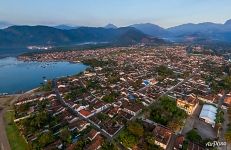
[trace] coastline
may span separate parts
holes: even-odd
[[[78,74],[79,72],[83,72],[89,66],[79,61],[72,61],[60,60],[41,62],[42,61],[24,60],[20,60],[25,62],[26,63],[20,62],[18,62],[18,58],[14,57],[7,57],[10,59],[4,58],[5,59],[0,59],[0,65],[3,66],[0,70],[2,73],[0,76],[1,80],[0,85],[0,96],[19,94],[27,92],[33,88],[36,88],[42,84],[40,83],[44,83],[44,80],[52,80],[52,79],[61,77],[66,76],[70,76]],[[31,64],[30,62],[35,62]]]

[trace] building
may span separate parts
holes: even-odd
[[[224,100],[224,105],[230,107],[231,105],[231,96],[229,95],[228,94]]]
[[[174,148],[172,149],[177,150],[181,150],[183,147],[183,143],[185,139],[186,138],[182,135],[178,135],[174,143]]]
[[[153,131],[153,133],[155,137],[155,144],[158,145],[164,149],[166,149],[171,138],[172,134],[171,130],[170,130],[167,128],[163,126],[159,125],[158,126],[157,125]]]
[[[217,107],[216,107],[213,105],[208,104],[204,104],[200,114],[199,117],[199,118],[203,120],[207,123],[212,125],[212,127],[215,127],[215,122],[217,111]]]
[[[199,103],[198,99],[193,95],[188,95],[186,99],[177,99],[177,106],[182,109],[186,111],[188,115],[194,114],[193,113],[197,107]]]

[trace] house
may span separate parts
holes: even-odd
[[[224,100],[224,104],[225,106],[229,106],[230,108],[231,104],[231,96],[229,95],[227,95]]]
[[[188,115],[192,115],[195,110],[197,107],[199,103],[198,99],[193,95],[188,95],[186,99],[177,99],[177,106],[182,109],[186,111]]]
[[[135,116],[142,111],[142,109],[143,105],[141,104],[136,103],[132,103],[124,101],[122,107],[124,108],[122,110],[128,113],[129,114],[133,115],[134,116]]]
[[[107,114],[108,114],[109,117],[112,118],[117,114],[119,114],[117,113],[121,110],[120,109],[119,107],[113,107],[113,108],[109,110]]]
[[[86,122],[88,121],[81,120],[79,122],[78,120],[77,129],[78,131],[82,131],[88,127],[89,125],[90,127],[90,123]]]
[[[211,124],[212,127],[215,127],[215,122],[217,111],[217,107],[213,106],[215,105],[208,104],[204,104],[202,108],[201,112],[199,116],[199,118],[205,121],[206,123]]]
[[[48,145],[44,148],[42,149],[46,150],[57,149],[63,149],[63,145],[61,141],[62,140],[58,140]]]
[[[87,136],[90,141],[94,140],[96,136],[100,134],[101,133],[95,130],[96,129],[91,129],[91,130],[88,134]]]
[[[92,115],[91,111],[90,111],[86,109],[81,109],[79,112],[81,116],[85,117],[83,118],[88,118],[92,116]]]
[[[207,103],[214,103],[214,104],[218,103],[219,98],[220,99],[222,95],[218,94],[220,95],[208,94],[210,95],[202,95],[198,96],[198,99]]]
[[[178,135],[174,143],[174,148],[172,149],[177,150],[181,150],[183,146],[184,139],[185,139],[183,135]]]
[[[172,131],[169,129],[163,126],[159,125],[158,125],[154,128],[153,133],[155,137],[155,144],[158,145],[164,149],[166,149],[170,140],[172,135]]]
[[[95,140],[93,140],[87,145],[86,146],[84,149],[85,150],[96,150],[100,149],[103,143],[103,137],[99,135],[98,135],[93,139]]]
[[[93,106],[94,111],[95,109],[95,113],[98,113],[108,108],[109,106],[110,108],[110,104],[108,104],[102,101],[96,101],[94,105]]]

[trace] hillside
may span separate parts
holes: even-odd
[[[63,30],[51,27],[45,26],[12,26],[2,30],[0,30],[0,47],[22,47],[32,45],[52,45],[57,46],[55,45],[70,44],[76,44],[86,42],[104,42],[121,44],[130,44],[139,43],[144,41],[151,42],[153,38],[132,27],[127,27],[119,28],[115,29],[111,28],[108,29],[100,27],[99,28],[93,27],[80,27],[76,29]]]

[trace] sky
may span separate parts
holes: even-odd
[[[186,23],[194,23],[207,22],[224,23],[226,20],[231,19],[231,0],[0,0],[0,21],[5,21],[13,24],[28,25],[55,25],[62,24],[88,26],[103,26],[109,23],[113,23],[117,26],[125,26],[137,23],[147,23],[147,22],[156,24],[166,28]]]

